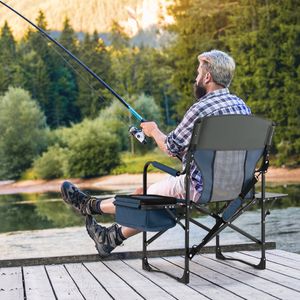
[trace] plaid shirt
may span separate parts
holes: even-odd
[[[186,152],[190,141],[195,120],[201,117],[216,115],[237,114],[249,115],[251,112],[242,99],[239,98],[235,95],[230,94],[228,89],[224,88],[209,93],[201,98],[189,108],[181,122],[174,130],[167,135],[165,142],[170,156],[178,156],[182,157],[183,167],[184,169],[186,162]],[[203,186],[202,179],[200,171],[196,168],[194,161],[191,166],[191,174],[192,184],[197,191],[201,193]]]

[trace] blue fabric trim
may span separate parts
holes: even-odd
[[[198,203],[203,203],[201,204],[208,203],[211,199],[213,183],[213,165],[215,154],[215,152],[211,150],[196,150],[194,154],[194,160],[197,166],[201,173],[203,182],[203,189],[201,193],[201,195],[198,201]]]
[[[223,213],[222,215],[222,219],[226,222],[228,222],[231,218],[241,206],[242,204],[242,199],[238,197],[238,198],[230,202],[230,203]]]
[[[264,149],[258,149],[254,150],[251,150],[247,152],[247,156],[245,164],[245,173],[244,171],[245,177],[243,187],[253,178],[254,171],[258,161],[261,157]],[[253,191],[248,191],[250,192],[246,195],[245,199],[249,199],[253,198]]]

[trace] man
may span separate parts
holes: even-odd
[[[184,167],[186,160],[186,152],[192,135],[192,131],[195,120],[201,117],[216,115],[233,114],[242,114],[247,115],[251,113],[250,110],[242,100],[236,96],[229,93],[228,88],[232,80],[235,67],[235,62],[229,55],[221,51],[215,50],[203,53],[198,56],[199,64],[197,71],[197,75],[194,86],[194,92],[197,102],[192,105],[185,114],[181,122],[173,131],[166,135],[160,130],[155,122],[145,122],[141,123],[141,127],[146,136],[153,138],[162,151],[171,156],[176,156],[181,158]],[[86,216],[86,224],[87,232],[94,241],[100,256],[107,256],[117,246],[121,244],[127,238],[140,232],[135,229],[122,226],[115,224],[107,228],[99,225],[91,215],[93,214],[115,213],[114,198],[105,200],[101,200],[87,195],[81,191],[70,182],[64,182],[61,188],[63,200],[77,209],[81,214]],[[165,179],[150,186],[147,190],[147,194],[156,194],[180,198],[185,198],[185,174],[177,177],[170,176]],[[191,176],[190,199],[194,201],[198,200],[201,194],[203,188],[203,184],[200,171],[199,172],[194,164],[191,168]],[[136,194],[142,194],[142,188],[136,190]]]

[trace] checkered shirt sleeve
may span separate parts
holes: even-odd
[[[182,158],[183,166],[184,168],[186,159],[185,154],[189,145],[195,120],[201,117],[216,115],[237,114],[250,115],[251,111],[246,105],[243,100],[234,95],[230,94],[228,89],[224,88],[207,94],[189,108],[179,125],[167,135],[165,142],[168,152],[170,156],[178,156]],[[200,171],[199,171],[194,164],[191,167],[191,173],[192,183],[197,191],[201,193],[203,185]]]

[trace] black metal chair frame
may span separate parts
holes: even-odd
[[[189,200],[190,198],[189,192],[190,188],[190,166],[193,159],[193,148],[190,146],[188,153],[188,157],[185,170],[181,173],[169,167],[157,162],[147,162],[144,167],[143,178],[143,194],[147,195],[147,171],[149,166],[152,165],[157,168],[174,176],[182,174],[186,174],[186,183],[185,181],[186,196],[184,200],[178,198],[178,203],[170,205],[166,204],[149,206],[146,209],[162,207],[166,209],[180,227],[184,230],[185,242],[184,264],[182,277],[177,277],[165,271],[157,269],[150,264],[148,260],[148,252],[147,247],[168,230],[163,230],[157,233],[149,239],[147,237],[147,232],[143,232],[143,251],[142,266],[144,270],[163,273],[168,275],[185,284],[189,283],[190,276],[189,263],[193,256],[199,253],[206,244],[214,238],[216,238],[215,254],[217,259],[228,260],[236,260],[258,269],[266,269],[266,261],[265,220],[270,211],[266,207],[266,201],[271,200],[273,201],[287,195],[279,194],[266,194],[265,187],[265,177],[269,164],[269,150],[270,142],[265,147],[261,165],[259,169],[255,171],[252,182],[248,186],[243,196],[247,194],[251,188],[254,196],[254,186],[257,181],[259,176],[261,176],[260,194],[249,200],[243,202],[241,206],[235,211],[229,220],[224,221],[221,215],[231,202],[215,202],[216,206],[217,212],[212,212],[203,205],[195,203]],[[260,247],[261,256],[258,264],[253,264],[247,261],[243,260],[226,257],[222,252],[219,234],[228,227],[243,235],[252,241]],[[259,201],[261,214],[260,223],[260,239],[257,238],[231,223],[246,211]],[[203,229],[208,232],[200,243],[190,248],[189,232],[190,230],[190,222]],[[210,228],[190,217],[191,209],[195,209],[214,218],[216,222],[214,226]],[[177,213],[175,214],[169,209],[176,208]],[[219,207],[220,203],[224,204],[222,208]]]

